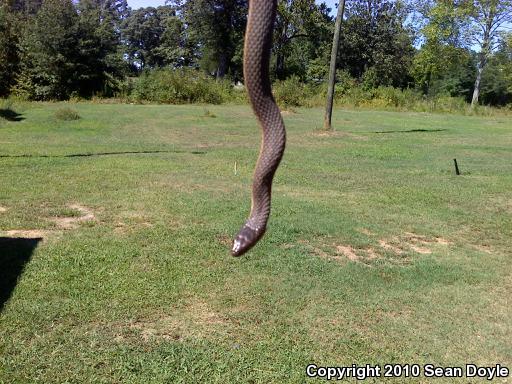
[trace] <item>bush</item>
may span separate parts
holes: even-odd
[[[71,121],[80,119],[80,116],[77,111],[73,109],[68,107],[63,107],[65,108],[60,108],[56,110],[54,115],[56,119],[66,121]]]
[[[297,76],[293,76],[283,81],[276,81],[273,86],[273,93],[277,103],[281,106],[286,107],[292,107],[303,106],[305,103],[305,101],[308,97],[306,90],[306,86],[301,82]]]
[[[138,79],[131,80],[131,84],[127,86],[129,92],[128,99],[131,101],[142,102],[147,101],[152,102],[172,104],[199,103],[220,104],[231,99],[233,94],[233,90],[231,84],[226,80],[217,80],[199,71],[191,69],[172,70],[168,69],[160,69],[146,72],[144,72]]]

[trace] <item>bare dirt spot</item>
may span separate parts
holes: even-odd
[[[41,230],[8,230],[10,231],[6,231],[7,236],[10,237],[26,238],[28,239],[43,238],[47,235],[49,231]]]
[[[310,253],[323,259],[335,261],[342,264],[348,261],[362,263],[367,265],[367,262],[380,257],[373,248],[355,248],[349,245],[335,244],[329,245],[323,248],[325,249],[311,245],[307,240],[300,240],[299,243],[306,245],[306,246]]]
[[[441,245],[445,245],[446,246],[452,244],[451,242],[441,237],[436,237],[434,238],[437,243]]]
[[[281,110],[281,115],[283,116],[287,116],[297,114],[295,113],[297,112],[292,109],[288,109],[286,110]]]
[[[213,336],[214,331],[232,325],[227,319],[211,309],[205,302],[199,301],[193,301],[181,308],[177,308],[173,314],[166,314],[155,318],[147,319],[139,319],[130,323],[129,328],[137,334],[142,340],[146,342],[150,340],[180,340],[186,338],[207,338]]]
[[[8,209],[2,206],[0,206],[0,213],[6,212],[7,210]]]
[[[358,229],[359,232],[368,236],[372,236],[375,234],[371,232],[371,231],[366,228],[362,228]]]
[[[441,245],[446,246],[451,244],[451,242],[441,237],[429,237],[409,232],[405,232],[401,237],[393,237],[390,239],[383,239],[379,240],[379,245],[383,248],[397,255],[401,255],[404,253],[406,248],[408,248],[414,252],[421,254],[431,254],[432,252],[431,246],[436,245]]]
[[[78,228],[80,223],[95,220],[95,216],[93,212],[88,208],[84,206],[77,204],[69,204],[68,207],[79,212],[81,216],[73,217],[57,217],[52,219],[60,228],[65,229],[74,229]]]
[[[379,245],[383,248],[396,254],[397,255],[401,255],[405,252],[400,248],[390,243],[389,240],[382,239],[380,240],[379,241]]]
[[[476,245],[474,244],[470,246],[474,247],[473,248],[481,252],[483,252],[487,254],[491,254],[493,253],[493,249],[488,245]]]
[[[357,261],[360,259],[359,258],[352,247],[350,246],[337,245],[336,249],[338,253],[343,255],[344,256],[348,259],[352,261]]]
[[[415,252],[421,254],[431,254],[432,252],[431,250],[425,247],[418,246],[414,244],[408,244],[409,247]]]
[[[333,260],[341,263],[348,261],[356,262],[371,266],[371,262],[376,260],[383,259],[400,264],[408,263],[412,260],[406,256],[407,252],[412,252],[423,255],[431,254],[433,251],[431,246],[446,246],[451,244],[451,242],[441,237],[431,237],[408,232],[406,232],[402,235],[378,240],[379,246],[354,247],[350,245],[333,243],[324,239],[317,245],[312,245],[308,240],[299,240],[299,243],[304,244],[310,253],[321,258],[328,260]],[[367,229],[363,228],[358,231],[369,236],[375,235]]]
[[[381,257],[373,248],[367,248],[366,250],[367,258],[368,260],[372,260],[377,259]]]

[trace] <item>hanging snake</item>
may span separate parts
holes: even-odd
[[[240,256],[253,247],[264,234],[269,216],[271,203],[271,188],[274,175],[284,153],[286,137],[284,124],[278,107],[272,95],[269,73],[269,68],[272,40],[272,33],[276,14],[277,0],[250,0],[247,25],[244,44],[244,80],[252,108],[262,130],[262,140],[259,155],[255,169],[253,178],[251,211],[249,217],[234,239],[231,252],[233,256]]]

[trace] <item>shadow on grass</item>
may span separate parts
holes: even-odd
[[[436,132],[445,131],[448,129],[412,129],[410,130],[404,130],[384,131],[375,131],[371,133],[375,133],[380,134],[395,133],[404,133],[431,132]]]
[[[20,114],[16,112],[11,109],[7,108],[8,109],[0,109],[0,118],[13,122],[18,122],[24,120],[24,119],[21,114]]]
[[[42,238],[16,238],[0,237],[0,313],[3,309],[4,305],[10,297],[16,285],[18,280],[23,272],[25,266],[30,260],[35,249]]]
[[[84,157],[107,156],[119,155],[134,154],[147,154],[170,153],[187,153],[197,155],[202,155],[208,153],[205,151],[183,151],[175,150],[173,151],[158,150],[154,151],[129,151],[111,152],[89,153],[82,153],[62,155],[33,155],[29,154],[13,155],[0,155],[0,158],[61,158]]]

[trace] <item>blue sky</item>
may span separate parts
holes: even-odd
[[[165,0],[128,0],[128,3],[130,7],[134,9],[144,7],[165,5]],[[336,10],[334,4],[335,4],[335,0],[325,0],[325,2],[333,11],[334,13]],[[319,1],[317,0],[317,2],[321,2]]]

